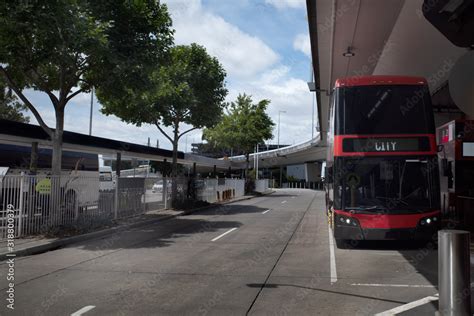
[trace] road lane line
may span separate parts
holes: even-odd
[[[433,296],[429,296],[424,298],[402,305],[397,307],[374,315],[377,316],[383,316],[396,315],[404,312],[414,308],[431,302],[431,301],[435,301],[439,299],[439,297]]]
[[[259,298],[262,292],[268,283],[271,276],[274,272],[276,268],[288,247],[288,246],[295,236],[305,217],[308,212],[311,208],[313,204],[317,197],[315,193],[309,204],[306,208],[303,214],[299,219],[297,223],[295,228],[286,242],[278,257],[273,265],[271,269],[268,273],[265,279],[261,285],[259,290],[246,312],[245,315],[249,315],[252,309],[256,302]]]
[[[269,209],[267,210],[261,213],[264,214],[265,214],[271,210]]]
[[[435,288],[435,286],[431,285],[417,285],[399,284],[373,284],[357,283],[353,283],[350,285],[354,286],[358,286],[377,287],[403,287],[422,288]]]
[[[287,201],[285,200],[281,202],[282,204],[287,203]]]
[[[211,241],[215,241],[219,239],[233,231],[237,229],[238,228],[233,228],[220,235],[211,240]]]
[[[334,240],[332,231],[331,227],[328,227],[329,237],[330,260],[330,268],[331,284],[337,282],[337,273],[335,255],[334,244]]]
[[[293,199],[296,197],[294,196],[290,197]]]
[[[95,308],[95,306],[89,305],[90,306],[86,306],[77,311],[70,315],[73,316],[79,316]]]

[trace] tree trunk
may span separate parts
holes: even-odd
[[[53,134],[52,143],[53,150],[52,151],[52,174],[56,176],[60,176],[62,168],[62,146],[63,140],[64,118],[64,110],[60,111],[56,110],[56,127]]]
[[[177,177],[178,173],[178,167],[177,169],[178,160],[177,162],[178,144],[178,140],[176,134],[173,142],[173,146],[172,165],[172,177]]]
[[[245,174],[245,178],[248,178],[249,162],[249,155],[251,154],[247,153],[245,154],[246,158],[246,165]]]
[[[249,187],[250,180],[249,173],[249,153],[247,153],[245,154],[246,158],[246,166],[244,176],[244,190],[246,194],[250,192]]]
[[[64,129],[64,110],[56,110],[56,127],[53,134],[52,141],[52,167],[51,190],[50,216],[51,216],[50,222],[52,227],[57,226],[61,221],[62,213],[61,186],[62,155],[63,127]]]
[[[173,144],[172,165],[172,185],[171,189],[172,189],[171,195],[172,201],[172,207],[175,207],[177,199],[178,183],[177,184],[178,169],[177,165],[178,163],[177,159],[178,147],[178,142],[179,138],[178,131],[178,125],[175,125],[174,132]]]

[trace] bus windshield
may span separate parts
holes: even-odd
[[[406,211],[424,211],[435,208],[439,208],[438,183],[438,167],[436,158],[422,159],[393,159],[367,158],[361,159],[345,159],[345,166],[341,167],[346,171],[342,177],[337,190],[343,203],[342,207],[346,210],[363,211],[383,211],[389,213],[394,213]]]
[[[336,134],[389,134],[395,131],[400,134],[413,133],[433,133],[434,129],[429,94],[427,87],[416,85],[380,85],[376,86],[363,86],[347,87],[341,88],[338,94],[338,122]]]

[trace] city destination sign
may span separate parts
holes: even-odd
[[[343,141],[343,151],[346,152],[405,152],[430,151],[430,145],[429,138],[425,137],[407,138],[371,138],[345,138]]]

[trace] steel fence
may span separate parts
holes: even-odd
[[[210,203],[214,203],[217,201],[218,179],[212,179],[209,178],[205,179],[197,179],[195,180],[196,190],[196,195],[198,200],[204,201]]]
[[[313,182],[297,181],[299,182],[291,182],[283,183],[283,188],[294,188],[301,189],[303,188],[315,190],[324,190],[324,186],[322,182],[321,181]]]
[[[59,176],[33,175],[21,175],[0,176],[0,239],[6,239],[10,231],[16,238],[32,235],[45,234],[53,234],[69,229],[78,229],[85,230],[111,223],[115,219],[141,214],[149,210],[158,210],[172,207],[171,203],[185,202],[189,200],[198,200],[213,203],[222,200],[244,196],[245,180],[239,179],[217,179],[201,179],[154,177],[143,178],[121,177],[116,179],[115,188],[107,190],[100,190],[99,177],[63,175]],[[174,191],[176,196],[171,197]]]
[[[261,193],[267,192],[269,189],[269,179],[260,179],[255,181],[255,191]]]
[[[233,197],[236,198],[241,197],[245,195],[245,180],[243,179],[225,179],[225,185],[229,188],[233,190]]]
[[[0,238],[6,238],[8,225],[14,232],[15,237],[36,234],[47,233],[54,228],[65,227],[75,223],[88,223],[87,217],[98,219],[104,215],[98,208],[99,200],[99,178],[80,176],[53,176],[9,175],[1,177],[0,182]]]

